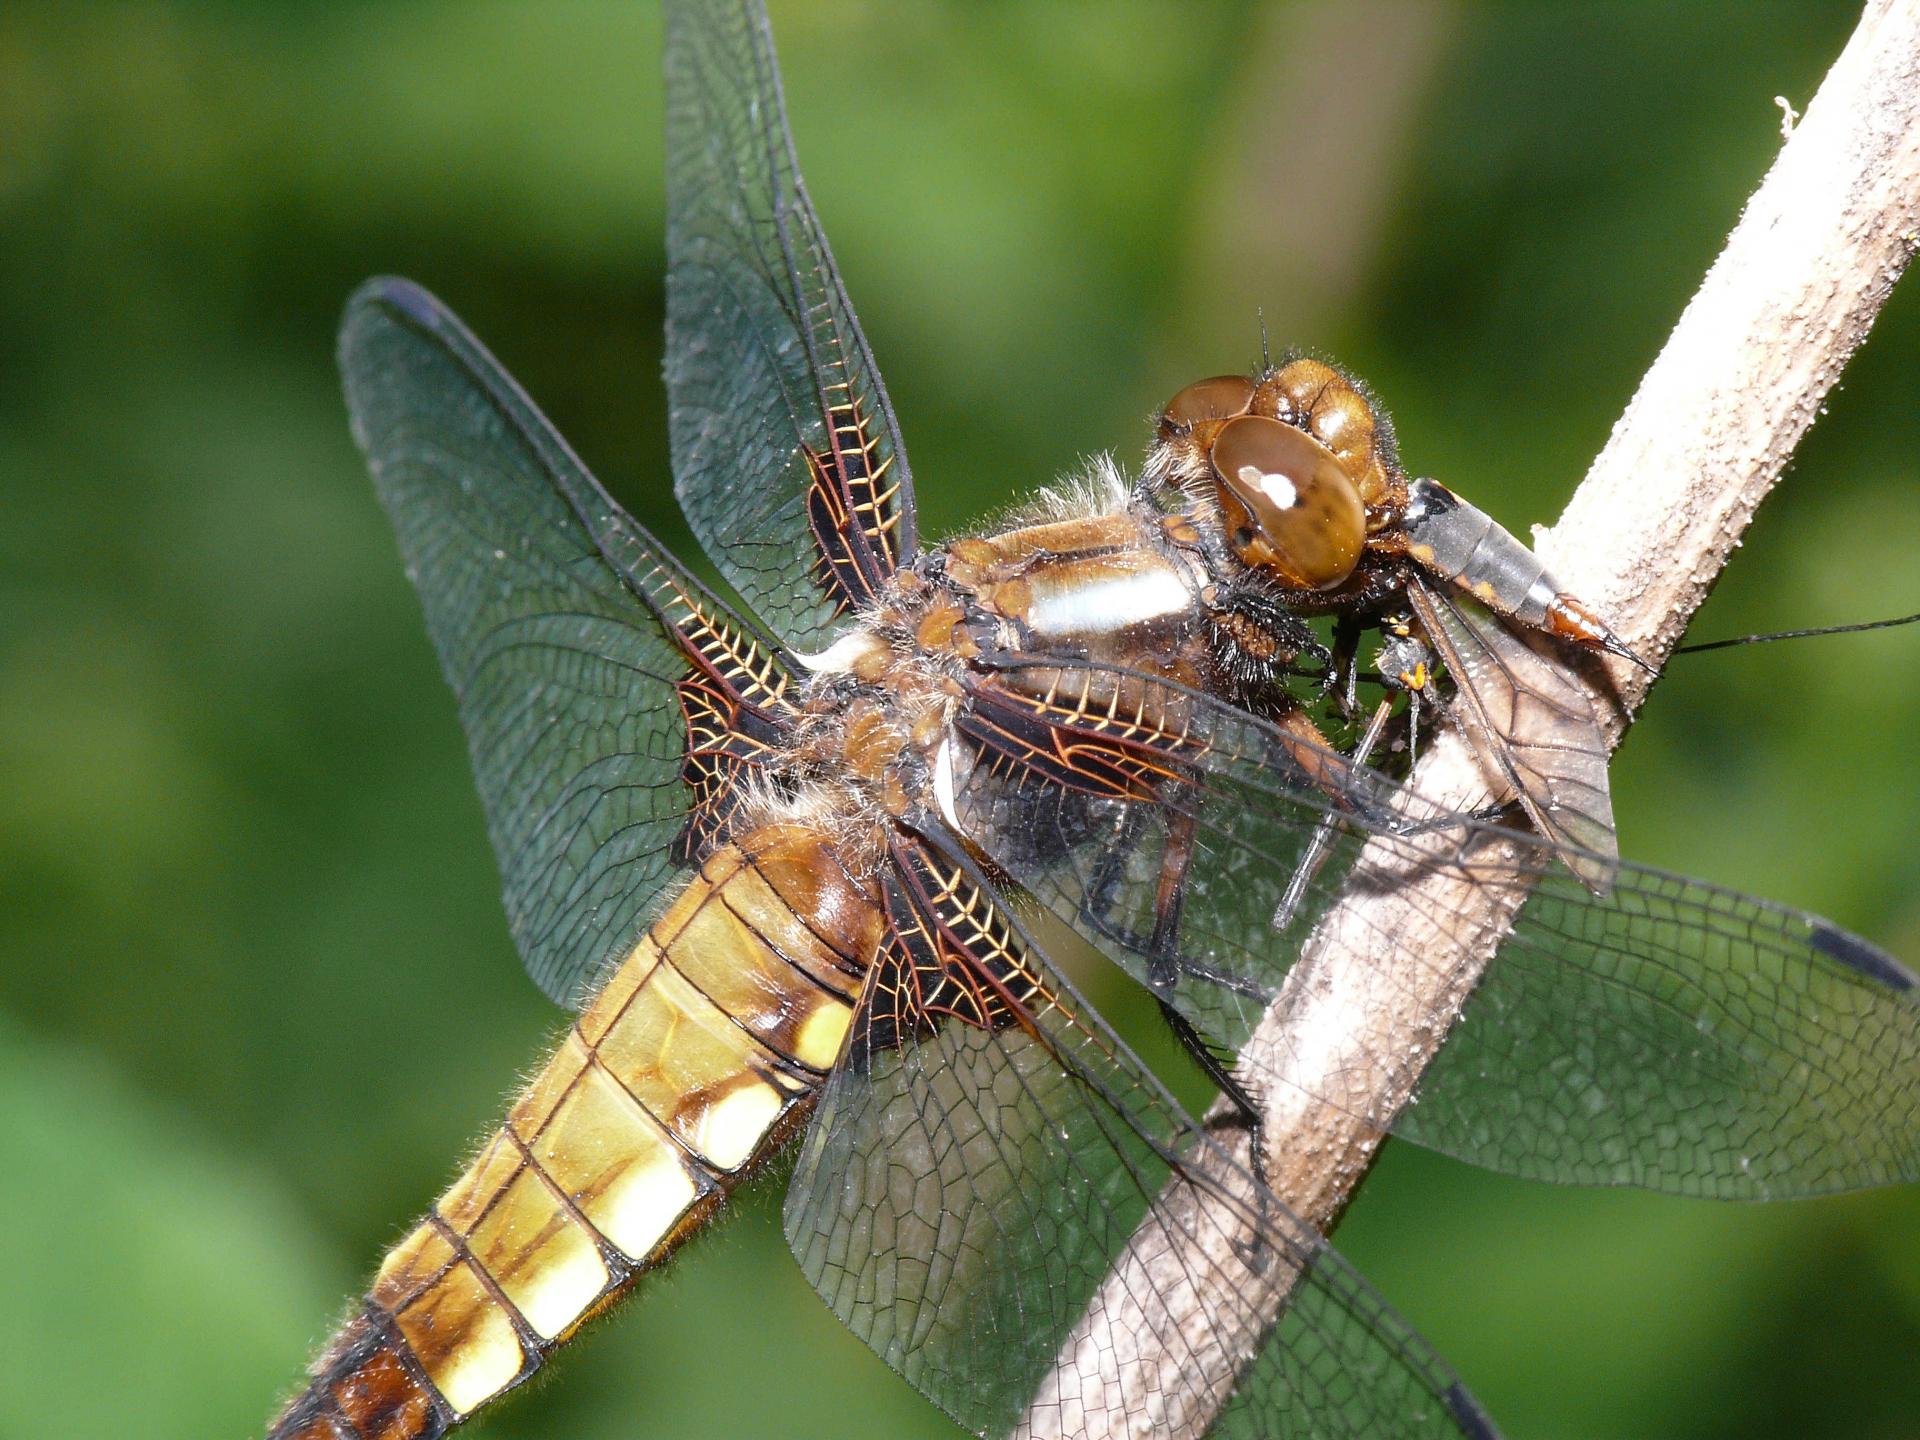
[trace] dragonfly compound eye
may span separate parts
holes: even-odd
[[[1220,429],[1210,453],[1230,549],[1245,564],[1269,572],[1295,588],[1326,590],[1342,584],[1356,567],[1365,539],[1365,513],[1358,491],[1332,452],[1305,432],[1282,421],[1250,415],[1231,420]]]
[[[1163,431],[1172,430],[1185,431],[1205,420],[1222,420],[1245,414],[1251,404],[1255,390],[1255,382],[1243,375],[1220,375],[1191,384],[1175,395],[1162,412],[1161,425]]]

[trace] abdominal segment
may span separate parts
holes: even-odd
[[[440,1435],[537,1369],[546,1352],[607,1306],[704,1222],[746,1171],[798,1127],[842,1046],[863,979],[880,944],[883,919],[870,881],[850,877],[818,830],[785,824],[764,826],[712,854],[613,974],[468,1168],[384,1261],[365,1303],[314,1368],[312,1382],[270,1431],[279,1440],[403,1440]]]

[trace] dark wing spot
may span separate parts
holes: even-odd
[[[1852,969],[1896,991],[1909,992],[1920,986],[1920,981],[1889,954],[1857,936],[1821,922],[1814,922],[1811,927],[1811,940],[1814,947]]]
[[[382,299],[416,323],[430,330],[439,331],[441,317],[436,304],[429,295],[413,282],[399,277],[383,277],[378,283]]]
[[[1469,1440],[1500,1440],[1499,1433],[1490,1418],[1464,1386],[1456,1381],[1445,1393],[1445,1402],[1462,1435]]]

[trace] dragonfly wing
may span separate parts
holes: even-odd
[[[1331,902],[1366,833],[1348,822],[1317,775],[1346,775],[1356,796],[1381,778],[1350,769],[1340,757],[1305,754],[1305,743],[1204,694],[1134,671],[1050,657],[1030,661],[1008,655],[974,683],[956,727],[967,745],[951,767],[954,817],[1006,873],[1187,1016],[1204,1034],[1236,1051],[1245,1042],[1319,915]],[[1302,878],[1303,902],[1279,932],[1273,922],[1285,887],[1324,832],[1328,861]]]
[[[825,648],[840,614],[870,596],[915,550],[914,508],[907,459],[880,375],[841,282],[797,167],[765,14],[749,0],[677,0],[667,6],[668,302],[666,372],[675,490],[696,536],[730,584],[787,645],[801,652]]]
[[[530,974],[552,998],[576,1006],[636,939],[669,874],[724,831],[738,775],[755,765],[784,722],[787,676],[779,660],[608,497],[504,370],[437,300],[406,281],[375,280],[354,295],[343,323],[339,356],[355,435],[365,452],[458,707],[499,865],[510,928]]]
[[[1444,1365],[1331,1250],[1194,1123],[1080,999],[970,864],[903,835],[883,880],[893,941],[874,971],[841,1062],[824,1090],[786,1200],[787,1238],[813,1285],[854,1331],[957,1422],[983,1436],[1008,1434],[1033,1405],[1040,1433],[1080,1434],[1104,1405],[1103,1434],[1200,1423],[1220,1404],[1206,1380],[1232,1371],[1224,1355],[1247,1357],[1232,1397],[1204,1433],[1220,1437],[1492,1435],[1491,1426]],[[1096,1351],[1107,1346],[1136,1356],[1117,1388],[1083,1396],[1053,1373],[1062,1348]]]
[[[1597,899],[1541,854],[1528,861],[1535,887],[1516,924],[1395,1130],[1410,1139],[1513,1175],[1583,1184],[1629,1184],[1681,1194],[1747,1200],[1789,1198],[1920,1179],[1920,994],[1913,976],[1881,950],[1811,915],[1662,872],[1621,863],[1611,893]]]
[[[1425,631],[1447,665],[1459,696],[1456,711],[1483,759],[1512,791],[1542,834],[1556,845],[1566,863],[1591,890],[1604,895],[1618,855],[1608,776],[1610,747],[1589,695],[1559,657],[1543,651],[1548,642],[1522,635],[1475,602],[1446,594],[1415,579],[1407,592]]]
[[[1812,915],[1617,860],[1610,892],[1597,896],[1567,870],[1559,847],[1529,832],[1482,825],[1424,804],[1383,776],[1354,769],[1355,795],[1338,804],[1296,737],[1203,693],[1124,671],[1130,707],[1114,715],[1112,671],[1053,658],[1003,663],[994,679],[1008,690],[1052,697],[1018,726],[973,724],[971,754],[954,765],[954,808],[963,827],[1011,878],[1222,1044],[1239,1050],[1319,920],[1341,894],[1400,886],[1409,868],[1446,869],[1533,892],[1395,1132],[1507,1173],[1560,1182],[1626,1184],[1718,1198],[1781,1198],[1920,1178],[1920,988],[1892,956]],[[1433,962],[1385,930],[1376,937],[1379,962],[1414,975]],[[1182,854],[1176,925],[1167,941],[1168,853]],[[1325,862],[1300,876],[1301,860],[1316,835],[1328,836]],[[1291,884],[1304,896],[1281,931],[1272,920]],[[1479,839],[1500,840],[1497,864]]]

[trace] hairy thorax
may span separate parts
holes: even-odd
[[[994,534],[956,539],[900,572],[828,649],[808,657],[799,739],[748,822],[803,822],[841,837],[845,854],[871,853],[886,824],[918,814],[942,819],[969,840],[978,840],[954,802],[975,761],[963,727],[992,711],[991,699],[1164,725],[1168,690],[1139,683],[1144,674],[1199,689],[1215,688],[1216,637],[1208,622],[1217,589],[1192,522],[1183,514],[1161,514],[1119,485],[1112,483],[1048,505]]]

